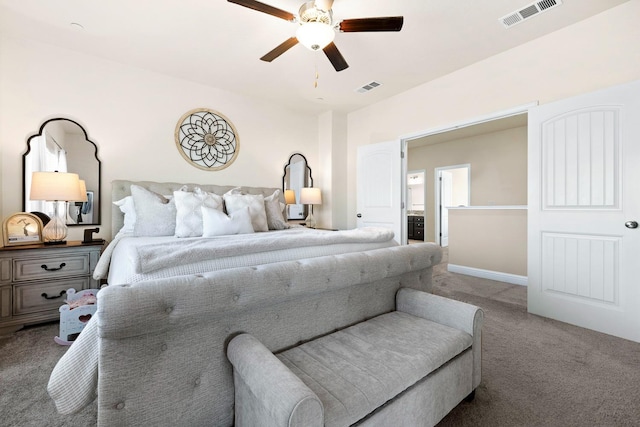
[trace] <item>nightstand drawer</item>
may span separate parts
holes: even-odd
[[[18,258],[14,259],[14,281],[20,281],[66,277],[77,275],[88,275],[90,272],[90,261],[89,254],[67,254],[55,256],[49,256],[33,258]]]
[[[13,289],[14,294],[13,315],[17,315],[33,313],[50,310],[57,310],[60,306],[64,304],[67,289],[73,288],[77,291],[89,288],[90,280],[87,276],[74,279],[67,279],[52,281],[45,281],[40,283],[16,284]]]

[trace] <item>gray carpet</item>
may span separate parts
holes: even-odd
[[[439,427],[466,426],[640,426],[640,344],[620,339],[529,314],[526,310],[526,288],[447,272],[445,264],[440,264],[434,272],[434,293],[478,305],[485,310],[485,325],[483,331],[483,380],[472,403],[463,402],[441,421]],[[95,426],[95,403],[75,416],[58,415],[46,392],[46,386],[51,370],[66,348],[53,343],[53,337],[58,334],[58,325],[53,323],[23,329],[9,338],[0,339],[0,426]]]
[[[434,268],[434,293],[480,306],[485,314],[483,333],[483,362],[482,381],[472,402],[463,402],[439,423],[438,427],[483,426],[600,426],[640,426],[640,344],[530,314],[526,310],[526,287],[450,273],[446,271],[446,262]]]

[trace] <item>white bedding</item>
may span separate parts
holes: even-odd
[[[130,284],[150,279],[171,277],[244,266],[256,265],[335,254],[357,252],[397,245],[393,238],[393,232],[383,228],[368,227],[354,230],[338,231],[317,230],[297,227],[286,230],[209,238],[177,238],[172,236],[158,237],[135,237],[122,235],[115,239],[104,252],[94,274],[94,278],[105,278],[108,269],[108,285]]]

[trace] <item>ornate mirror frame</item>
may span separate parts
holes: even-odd
[[[59,117],[47,120],[41,125],[38,133],[28,137],[26,152],[22,155],[23,177],[23,185],[22,189],[23,201],[22,205],[25,212],[35,211],[30,208],[28,194],[30,190],[31,175],[32,171],[41,171],[54,168],[40,166],[42,164],[36,161],[38,155],[38,151],[46,148],[37,148],[42,141],[48,146],[53,144],[56,150],[64,152],[68,172],[78,173],[81,179],[85,180],[89,202],[83,204],[79,203],[69,203],[67,214],[67,226],[74,226],[101,225],[101,162],[99,158],[97,145],[89,139],[86,130],[74,120]],[[57,136],[51,135],[53,131]]]
[[[305,156],[300,153],[295,153],[290,156],[287,164],[284,167],[284,172],[282,180],[282,186],[283,192],[286,190],[294,190],[297,203],[300,199],[300,189],[303,187],[313,187],[313,182],[312,173]],[[309,207],[299,203],[287,205],[286,211],[288,220],[303,220],[307,217]]]

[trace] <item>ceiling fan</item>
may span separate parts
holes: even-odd
[[[322,49],[337,72],[348,68],[347,62],[333,42],[336,30],[343,32],[365,32],[400,31],[403,25],[403,16],[344,19],[334,26],[332,8],[333,0],[313,0],[305,2],[300,8],[297,16],[291,13],[255,0],[227,0],[233,3],[289,21],[300,25],[295,36],[288,39],[259,59],[268,62],[273,61],[292,47],[299,43],[314,51]]]

